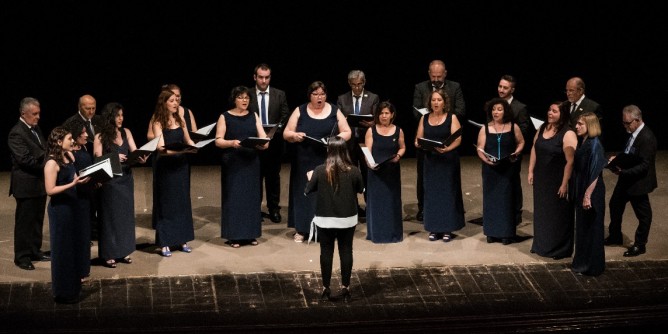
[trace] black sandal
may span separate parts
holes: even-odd
[[[108,268],[116,268],[117,266],[115,260],[111,259],[103,262],[103,266],[107,267]]]
[[[126,256],[126,257],[119,259],[118,262],[125,263],[125,264],[129,264],[133,263],[133,261],[130,256]]]

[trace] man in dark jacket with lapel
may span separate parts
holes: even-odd
[[[78,107],[78,112],[72,116],[67,119],[63,124],[67,124],[74,119],[78,118],[83,120],[86,125],[86,131],[88,134],[88,139],[89,143],[93,143],[95,134],[99,131],[100,127],[102,121],[100,116],[96,114],[96,101],[94,97],[90,95],[84,95],[79,98]],[[90,150],[92,153],[92,144]]]
[[[575,129],[575,125],[580,115],[585,112],[591,112],[597,115],[603,131],[603,115],[601,106],[595,101],[585,96],[585,83],[580,77],[573,77],[567,81],[566,88],[567,101],[563,102],[561,108],[561,112],[568,112],[570,115],[570,125],[572,129]]]
[[[630,105],[623,108],[623,124],[630,136],[628,140],[623,153],[634,156],[637,163],[631,166],[614,167],[613,172],[619,176],[609,203],[610,216],[609,235],[605,240],[605,245],[623,245],[621,226],[626,203],[630,202],[639,223],[635,233],[635,242],[623,255],[628,258],[646,253],[646,245],[652,220],[652,211],[648,195],[657,187],[657,182],[655,166],[655,162],[657,147],[657,140],[653,133],[643,121],[641,109],[634,105]]]
[[[261,169],[261,183],[264,179],[268,212],[270,220],[275,223],[280,223],[282,219],[280,212],[280,174],[282,157],[284,150],[284,142],[282,134],[283,126],[287,121],[289,114],[289,109],[285,92],[273,87],[270,88],[271,74],[271,68],[266,64],[260,64],[255,67],[253,78],[254,77],[255,85],[250,91],[250,96],[249,111],[259,115],[263,125],[275,125],[277,128],[270,142],[268,149],[258,151],[260,159]]]
[[[44,164],[46,145],[46,141],[38,125],[41,109],[38,100],[29,96],[20,101],[20,116],[19,120],[10,131],[8,137],[8,144],[11,154],[12,168],[9,195],[14,197],[17,204],[15,214],[14,245],[14,262],[20,268],[26,270],[35,270],[32,261],[47,261],[51,258],[41,251],[43,232],[44,215],[46,203],[46,194],[44,182]]]
[[[443,61],[439,60],[433,60],[429,65],[428,74],[430,79],[419,83],[415,85],[413,97],[413,107],[419,109],[427,107],[427,99],[430,98],[432,92],[437,89],[443,88],[450,98],[451,104],[451,109],[458,118],[462,127],[466,122],[466,111],[464,98],[460,84],[450,80],[446,80],[447,70]],[[417,185],[416,190],[418,205],[418,211],[416,217],[417,220],[422,221],[423,215],[423,201],[424,195],[422,169],[423,167],[424,151],[416,150],[417,164]],[[415,114],[418,122],[422,115],[416,111]]]
[[[360,70],[351,70],[348,75],[348,83],[352,90],[338,96],[337,101],[337,106],[346,117],[351,114],[368,115],[373,115],[380,102],[378,95],[371,92],[365,89],[366,80],[364,72]],[[352,163],[359,168],[362,174],[365,190],[367,185],[367,166],[359,144],[365,142],[365,137],[367,129],[375,124],[373,120],[360,122],[360,126],[350,129],[353,131],[352,136],[348,143],[349,152],[351,157]],[[366,217],[365,211],[358,206],[358,216],[362,218]],[[366,200],[366,189],[363,196]]]

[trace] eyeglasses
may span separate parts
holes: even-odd
[[[348,84],[352,87],[363,87],[364,85],[364,83],[350,83]]]
[[[635,121],[637,121],[637,119],[634,119],[628,122],[624,121],[622,122],[625,126],[629,126],[630,125]]]
[[[248,96],[238,96],[235,98],[242,100],[248,100],[251,98]]]

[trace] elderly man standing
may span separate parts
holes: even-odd
[[[43,163],[45,156],[45,147],[46,141],[38,124],[41,110],[39,101],[31,97],[26,97],[20,101],[20,116],[19,120],[10,131],[8,137],[8,144],[11,154],[12,168],[9,195],[14,197],[16,201],[14,239],[14,262],[20,268],[26,270],[34,270],[35,268],[31,261],[49,261],[50,257],[41,251],[43,232],[43,226],[46,201],[46,193],[44,183]]]

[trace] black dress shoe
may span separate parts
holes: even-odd
[[[35,256],[31,256],[31,260],[34,261],[41,261],[45,262],[46,261],[50,261],[51,259],[52,258],[48,255],[43,253],[40,254]]]
[[[274,213],[270,213],[269,216],[270,220],[275,223],[280,223],[282,220],[282,218],[279,212],[272,212]]]
[[[416,215],[416,220],[421,221],[423,221],[423,213],[422,211],[418,211]]]
[[[486,240],[488,244],[489,243],[494,243],[499,241],[498,239],[490,236],[487,236]]]
[[[609,237],[604,240],[604,245],[608,246],[617,245],[622,245],[623,243],[623,242],[622,238]]]
[[[34,265],[30,262],[23,262],[21,263],[17,263],[16,265],[20,268],[24,270],[35,270],[35,269]]]
[[[634,246],[627,248],[629,249],[625,252],[623,254],[624,257],[634,257],[645,253],[646,249],[644,245],[634,245]]]

